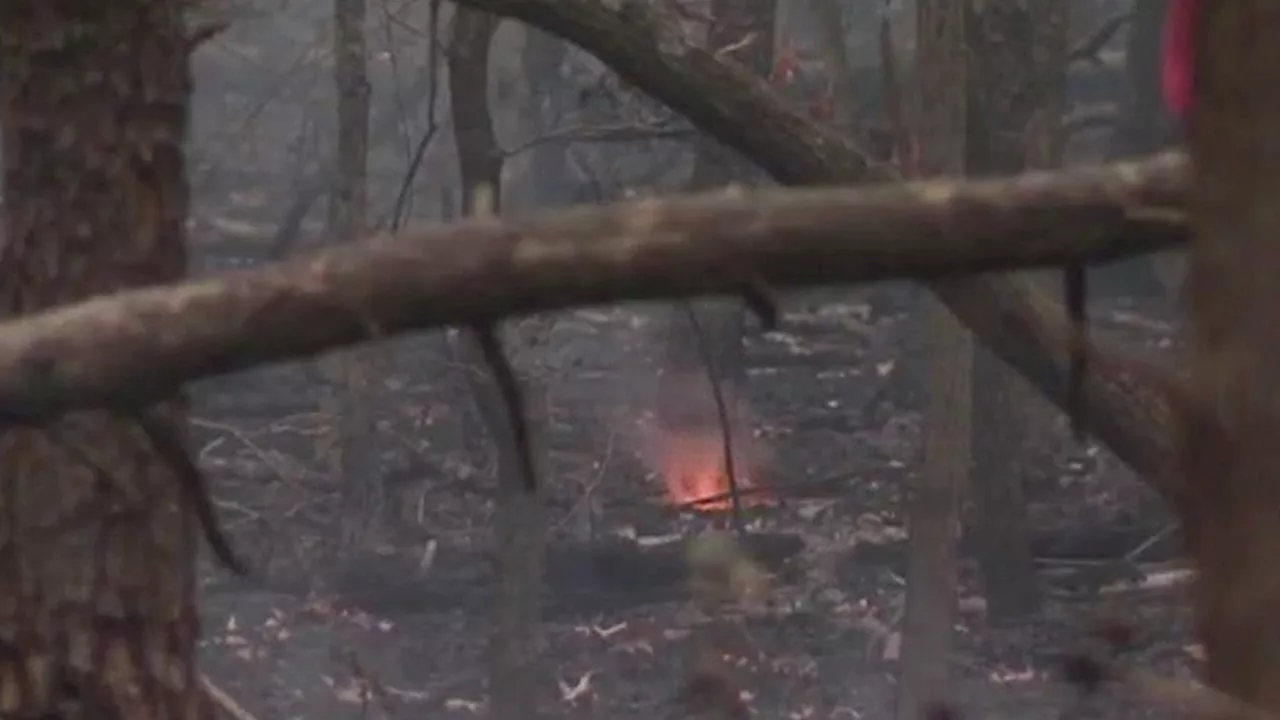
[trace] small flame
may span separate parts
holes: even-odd
[[[697,510],[707,512],[723,512],[732,508],[731,488],[724,460],[724,444],[718,433],[699,432],[690,434],[666,434],[661,440],[658,470],[672,505],[691,506]],[[744,507],[770,504],[771,498],[752,483],[746,468],[739,467],[735,457],[734,469],[740,500]]]

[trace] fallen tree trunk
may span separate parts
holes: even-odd
[[[1183,160],[1172,155],[1141,163],[982,182],[934,182],[858,190],[771,191],[733,200],[723,194],[564,211],[519,225],[477,218],[438,229],[334,247],[285,263],[97,299],[0,324],[0,416],[12,421],[35,421],[73,407],[136,402],[158,396],[187,381],[316,352],[398,332],[592,304],[734,292],[751,280],[779,287],[834,284],[1016,268],[1030,263],[1107,258],[1177,242],[1183,233],[1178,225],[1132,217],[1126,210],[1142,202],[1169,206],[1180,202]],[[1038,378],[1042,386],[1054,388],[1058,372],[1048,323],[1053,307],[1029,304],[1021,287],[1002,281],[982,281],[994,289],[981,296],[965,290],[973,281],[947,281],[937,286],[958,314]],[[1109,397],[1094,378],[1093,407]],[[865,229],[860,238],[845,236],[849,228]],[[1123,406],[1106,414],[1124,418]]]

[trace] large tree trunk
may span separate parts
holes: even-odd
[[[948,695],[957,574],[956,543],[961,492],[969,478],[971,401],[970,388],[973,338],[944,305],[930,298],[924,323],[925,341],[927,405],[925,421],[924,464],[909,493],[907,515],[910,534],[907,563],[907,594],[903,636],[903,651],[896,711],[897,720],[919,720],[930,705],[944,701]],[[965,170],[968,78],[966,58],[968,0],[920,0],[917,6],[918,121],[921,173],[959,175]]]
[[[1022,171],[1029,163],[1043,167],[1058,162],[1060,134],[1054,131],[1060,123],[1065,76],[1066,6],[1052,0],[1030,3],[1020,0],[996,0],[975,8],[973,37],[982,39],[973,46],[968,161],[970,175],[1006,175]],[[1024,484],[1034,473],[1035,460],[1030,444],[1049,429],[1042,402],[1026,381],[982,345],[975,346],[973,373],[974,418],[973,431],[973,483],[976,520],[972,530],[979,552],[989,619],[998,622],[1028,617],[1038,610],[1038,593],[1028,539]],[[1038,152],[1045,157],[1027,158]]]
[[[1181,509],[1199,576],[1195,593],[1198,631],[1207,655],[1207,679],[1211,684],[1271,714],[1280,712],[1280,627],[1275,618],[1280,603],[1280,576],[1275,563],[1280,541],[1280,330],[1272,310],[1279,307],[1280,229],[1280,145],[1276,135],[1280,113],[1280,5],[1272,0],[1233,0],[1229,2],[1203,2],[1195,33],[1200,39],[1196,105],[1189,122],[1193,172],[1190,206],[1194,233],[1186,291],[1191,309],[1190,362],[1197,406],[1181,427],[1180,446],[1190,497]]]
[[[0,436],[0,637],[0,712],[11,717],[192,718],[205,716],[208,709],[197,681],[194,652],[198,633],[196,586],[197,519],[179,478],[133,422],[105,412],[76,412],[41,429],[9,427]],[[182,2],[171,0],[121,0],[107,4],[8,0],[0,3],[0,125],[3,129],[5,233],[0,249],[0,310],[7,315],[24,314],[122,288],[176,280],[186,273],[185,222],[189,203],[184,152],[190,81]],[[153,411],[167,423],[184,423],[183,403],[175,398]]]

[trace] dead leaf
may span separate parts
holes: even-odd
[[[627,628],[629,626],[625,621],[609,627],[603,628],[598,625],[592,625],[590,629],[597,636],[603,639],[607,639],[613,635]]]
[[[480,712],[483,707],[483,703],[462,698],[448,698],[443,702],[445,710],[457,711],[462,710],[474,713]]]
[[[562,680],[557,680],[563,702],[576,703],[577,700],[585,694],[591,691],[591,679],[594,675],[594,671],[588,671],[572,686]]]
[[[888,662],[895,662],[900,659],[901,651],[901,633],[896,631],[889,634],[885,640],[883,646],[881,653],[881,660]]]

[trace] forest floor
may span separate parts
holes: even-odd
[[[803,550],[782,552],[768,604],[712,619],[693,608],[677,552],[665,554],[635,540],[693,533],[711,521],[671,509],[636,440],[655,360],[645,313],[634,308],[585,310],[562,316],[542,349],[553,413],[548,584],[541,650],[548,714],[565,717],[640,718],[688,716],[678,696],[712,624],[718,648],[753,715],[783,718],[884,718],[892,713],[903,580],[901,488],[919,467],[921,415],[917,396],[901,378],[913,372],[907,316],[900,312],[873,312],[862,293],[791,303],[780,331],[750,338],[747,398],[763,483],[776,487],[773,504],[747,511],[753,535],[802,540]],[[387,398],[378,415],[387,473],[413,519],[373,550],[349,556],[332,553],[345,503],[320,459],[328,453],[316,371],[291,364],[202,385],[195,426],[223,520],[259,574],[247,582],[212,569],[205,580],[205,672],[254,717],[346,718],[384,712],[402,716],[467,717],[485,713],[488,563],[494,485],[456,398],[440,390],[455,370],[440,360],[438,335],[391,343],[385,353]],[[1077,711],[1102,719],[1148,713],[1148,709],[1112,695],[1084,700],[1060,679],[1061,658],[1082,649],[1089,631],[1116,618],[1139,631],[1131,661],[1167,674],[1189,676],[1196,664],[1176,557],[1162,535],[1171,522],[1156,498],[1107,452],[1072,440],[1060,416],[1040,400],[1026,483],[1045,607],[1033,620],[996,627],[986,621],[975,565],[966,553],[954,665],[956,707],[969,717],[1050,718]],[[1173,331],[1166,308],[1107,301],[1095,312],[1097,326],[1136,344],[1166,348]]]

